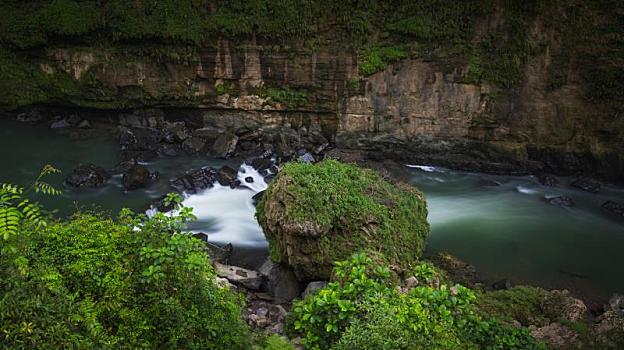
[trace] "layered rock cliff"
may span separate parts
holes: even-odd
[[[331,41],[310,48],[303,45],[272,45],[252,39],[220,39],[197,46],[149,46],[142,50],[129,45],[51,45],[28,51],[12,51],[2,55],[3,75],[20,84],[18,88],[3,89],[2,104],[11,109],[38,103],[110,110],[152,108],[177,109],[176,113],[194,119],[197,127],[208,126],[236,133],[275,128],[287,128],[296,135],[315,133],[323,136],[316,146],[327,142],[340,148],[363,151],[368,158],[397,158],[404,161],[437,164],[482,171],[512,173],[545,172],[592,175],[619,182],[624,181],[624,117],[607,99],[588,99],[595,87],[585,76],[587,59],[570,55],[565,36],[538,16],[527,22],[527,41],[533,48],[523,61],[513,65],[518,71],[506,78],[474,78],[493,53],[476,44],[472,54],[402,55],[380,66],[371,74],[362,74],[362,51]],[[474,21],[471,40],[477,42],[507,23],[500,10]],[[611,89],[618,89],[618,75]],[[598,47],[610,47],[613,43],[607,42]]]

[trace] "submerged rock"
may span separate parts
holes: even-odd
[[[624,217],[624,203],[620,203],[613,201],[609,200],[602,205],[602,209],[603,208],[614,214],[618,216]]]
[[[548,197],[544,198],[549,204],[561,207],[570,207],[575,205],[574,201],[569,197],[561,195],[560,196]]]
[[[65,119],[60,119],[62,120],[55,121],[50,124],[50,129],[58,129],[67,128],[71,127],[71,124]]]
[[[36,124],[40,122],[44,119],[42,112],[39,108],[32,108],[27,111],[23,113],[18,114],[16,118],[19,122],[30,124]]]
[[[425,240],[429,232],[426,203],[422,194],[414,187],[402,183],[392,184],[373,171],[328,160],[316,164],[288,163],[271,184],[257,206],[257,216],[271,247],[272,257],[291,266],[299,280],[329,280],[333,262],[347,258],[357,251],[369,251],[371,255],[384,254],[395,263],[406,264],[416,261],[422,253]]]
[[[594,180],[585,178],[579,178],[581,179],[577,179],[571,183],[571,186],[575,187],[584,191],[595,193],[599,192],[601,185],[600,183]]]
[[[72,187],[89,187],[91,188],[100,186],[106,183],[110,178],[110,174],[103,168],[99,166],[92,164],[83,164],[75,168],[69,176],[65,180],[66,184]]]
[[[551,175],[547,174],[541,174],[537,176],[538,181],[544,186],[551,187],[555,187],[559,186],[559,180],[555,177]]]

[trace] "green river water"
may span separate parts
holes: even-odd
[[[599,194],[586,193],[565,185],[569,179],[563,179],[564,185],[558,188],[543,187],[532,177],[493,176],[426,167],[422,169],[410,169],[411,181],[427,195],[432,230],[426,252],[447,251],[476,266],[479,274],[491,281],[507,277],[518,283],[529,283],[551,288],[567,288],[586,298],[603,299],[615,292],[624,292],[624,222],[599,207],[608,199],[624,201],[624,188],[605,185]],[[124,193],[119,178],[114,178],[105,186],[97,189],[77,190],[63,187],[62,180],[77,164],[89,162],[109,168],[116,164],[117,143],[112,134],[100,131],[84,139],[39,127],[28,126],[0,119],[0,146],[3,151],[0,182],[27,184],[32,181],[42,166],[49,163],[63,170],[63,176],[55,176],[50,181],[64,190],[60,198],[40,198],[47,208],[57,210],[60,217],[79,209],[99,208],[114,214],[123,206],[143,211],[148,203],[168,191],[168,180],[190,169],[207,165],[222,166],[226,161],[193,157],[181,157],[162,159],[149,164],[150,169],[161,172],[161,180],[147,190]],[[266,257],[266,246],[261,231],[253,219],[253,208],[250,204],[251,191],[218,189],[189,198],[189,203],[196,204],[204,232],[221,225],[227,228],[219,237],[227,239],[227,233],[232,232],[231,241],[247,247],[246,254]],[[577,204],[571,208],[560,208],[547,203],[543,197],[560,194],[571,197]],[[498,181],[501,186],[483,186],[483,179]],[[241,160],[229,160],[228,164],[238,166]]]

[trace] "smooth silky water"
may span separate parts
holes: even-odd
[[[427,253],[447,251],[476,266],[481,276],[491,281],[507,277],[518,283],[529,283],[551,288],[568,288],[588,298],[603,299],[615,291],[624,292],[624,223],[599,207],[606,199],[624,201],[624,189],[605,185],[599,194],[590,194],[563,185],[558,188],[543,187],[532,177],[489,176],[431,167],[409,168],[412,182],[427,195],[432,232],[428,242]],[[226,161],[193,157],[163,158],[148,164],[149,169],[161,172],[161,179],[148,189],[123,193],[120,177],[113,178],[103,187],[95,189],[74,189],[62,187],[63,178],[78,164],[90,162],[110,169],[116,163],[117,143],[111,133],[98,132],[88,138],[78,138],[41,127],[28,126],[0,119],[0,146],[3,151],[0,181],[28,185],[44,164],[50,163],[63,171],[63,176],[55,176],[49,181],[63,189],[63,196],[55,198],[40,198],[45,207],[58,210],[58,215],[65,216],[77,210],[101,209],[113,214],[123,207],[144,211],[148,203],[169,191],[168,180],[188,170],[205,166],[219,167],[225,164],[238,168],[241,160]],[[232,243],[234,247],[233,263],[254,267],[267,256],[267,244],[254,216],[255,211],[251,196],[267,187],[261,177],[249,167],[241,166],[238,178],[253,176],[255,182],[235,191],[218,185],[197,195],[186,196],[184,204],[193,207],[198,221],[191,226],[192,231],[208,233],[211,241],[220,244]],[[576,202],[575,208],[562,208],[548,204],[543,198],[559,194],[569,196]],[[497,181],[501,186],[487,186],[485,180]]]

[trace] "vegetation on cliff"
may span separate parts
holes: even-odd
[[[381,253],[391,261],[405,265],[415,262],[421,256],[429,230],[426,203],[422,193],[407,184],[393,184],[375,172],[332,160],[326,160],[317,164],[310,164],[295,162],[286,164],[275,180],[270,184],[262,199],[257,205],[257,216],[271,245],[272,257],[277,260],[288,262],[302,280],[328,277],[334,261],[345,259],[355,251],[365,251]]]
[[[602,0],[589,2],[554,0],[547,1],[475,0],[459,1],[361,0],[348,2],[327,0],[249,1],[199,0],[128,1],[56,0],[21,1],[9,0],[0,4],[0,45],[11,53],[5,56],[13,68],[2,71],[3,78],[0,84],[0,100],[1,105],[14,107],[32,103],[67,100],[67,96],[94,93],[103,93],[99,102],[102,107],[128,107],[129,101],[122,105],[107,104],[101,101],[111,94],[82,82],[68,83],[62,73],[41,78],[41,73],[32,72],[43,56],[40,49],[54,47],[83,47],[96,52],[105,48],[133,47],[140,59],[171,59],[183,57],[200,47],[213,45],[221,39],[267,43],[285,48],[300,47],[346,46],[358,53],[360,73],[365,76],[381,70],[397,60],[408,57],[434,59],[447,69],[462,68],[466,82],[491,84],[505,90],[519,86],[525,79],[527,63],[533,55],[547,52],[553,58],[548,70],[549,88],[554,89],[579,80],[585,86],[588,101],[604,106],[604,114],[620,115],[624,109],[624,64],[620,61],[624,51],[622,26],[623,6],[618,0]],[[169,102],[177,105],[181,102],[171,98]],[[184,95],[180,90],[171,95]],[[192,100],[192,95],[180,97]]]

